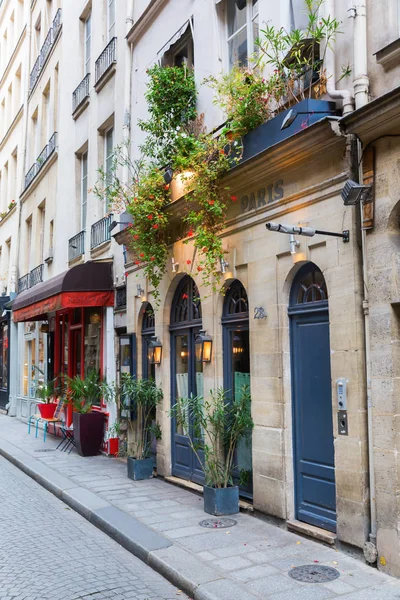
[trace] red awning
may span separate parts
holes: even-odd
[[[101,263],[89,262],[73,268],[27,290],[18,296],[12,304],[13,318],[14,322],[46,319],[48,313],[67,308],[114,306],[114,294],[112,282],[112,263]]]

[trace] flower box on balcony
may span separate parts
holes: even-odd
[[[239,165],[278,143],[292,136],[325,117],[332,116],[336,114],[334,102],[316,99],[306,99],[279,114],[244,136],[243,141],[243,155],[239,163]],[[282,124],[290,109],[298,113],[296,119],[286,129],[281,129]]]

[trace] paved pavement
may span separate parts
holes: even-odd
[[[0,600],[76,600],[84,598],[91,600],[109,599],[118,600],[151,600],[188,598],[157,573],[75,512],[0,456]]]
[[[56,442],[50,435],[45,445],[41,431],[38,439],[27,435],[27,426],[14,419],[0,415],[0,453],[16,464],[89,520],[107,532],[132,552],[196,600],[231,600],[239,597],[243,600],[266,598],[276,600],[322,600],[336,598],[343,600],[400,600],[400,581],[365,565],[362,561],[292,533],[247,514],[236,515],[237,524],[229,529],[203,529],[198,523],[209,516],[204,513],[202,498],[189,491],[178,488],[158,478],[140,482],[129,481],[126,476],[126,465],[123,461],[102,456],[82,458],[73,451],[70,455],[55,450]],[[338,570],[341,577],[329,583],[309,584],[296,582],[288,574],[293,567],[306,564],[330,566]]]

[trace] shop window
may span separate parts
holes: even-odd
[[[227,34],[229,66],[230,71],[234,65],[247,66],[251,62],[251,58],[257,50],[255,43],[259,35],[259,0],[226,0],[227,20]]]
[[[8,334],[8,323],[2,322],[0,325],[0,388],[3,390],[8,390],[8,345],[9,341]]]
[[[22,396],[32,399],[36,399],[36,393],[37,387],[47,381],[47,334],[40,331],[40,323],[36,322],[25,322],[24,341],[24,360],[22,376]]]
[[[244,387],[250,388],[250,363],[248,299],[245,287],[236,279],[226,291],[222,318],[223,332],[224,387],[231,399],[240,399]],[[234,479],[241,484],[240,489],[241,494],[250,498],[252,494],[252,436],[251,432],[238,442],[236,453]]]
[[[85,308],[84,353],[84,374],[87,375],[89,371],[95,370],[99,375],[101,372],[101,323],[102,319],[101,308],[96,307],[96,308]]]

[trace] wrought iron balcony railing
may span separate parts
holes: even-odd
[[[111,66],[111,65],[116,63],[116,44],[117,38],[113,37],[98,58],[95,63],[95,83],[96,85],[101,78]]]
[[[39,283],[43,281],[43,264],[41,264],[29,272],[29,287],[32,287]]]
[[[95,248],[106,242],[110,241],[111,237],[110,230],[110,226],[112,221],[113,215],[111,214],[94,223],[91,227],[91,249]]]
[[[83,79],[74,91],[72,97],[72,112],[74,113],[77,108],[82,104],[85,99],[89,97],[89,93],[90,73],[88,73]]]
[[[25,182],[24,189],[26,189],[38,174],[52,154],[55,152],[57,143],[57,131],[51,137],[47,145],[43,149],[34,163],[25,176]]]
[[[58,37],[61,27],[61,7],[57,12],[53,20],[52,26],[50,27],[33,68],[30,74],[30,80],[29,91],[31,91],[39,78],[49,55]]]
[[[85,231],[82,231],[69,239],[68,246],[68,256],[69,262],[73,260],[84,254],[85,250]]]
[[[116,288],[115,305],[116,308],[122,308],[126,307],[127,301],[127,295],[126,286],[122,286],[124,287]]]
[[[28,289],[29,289],[29,273],[28,273],[23,276],[24,277],[19,278],[18,283],[18,293],[20,293]]]

